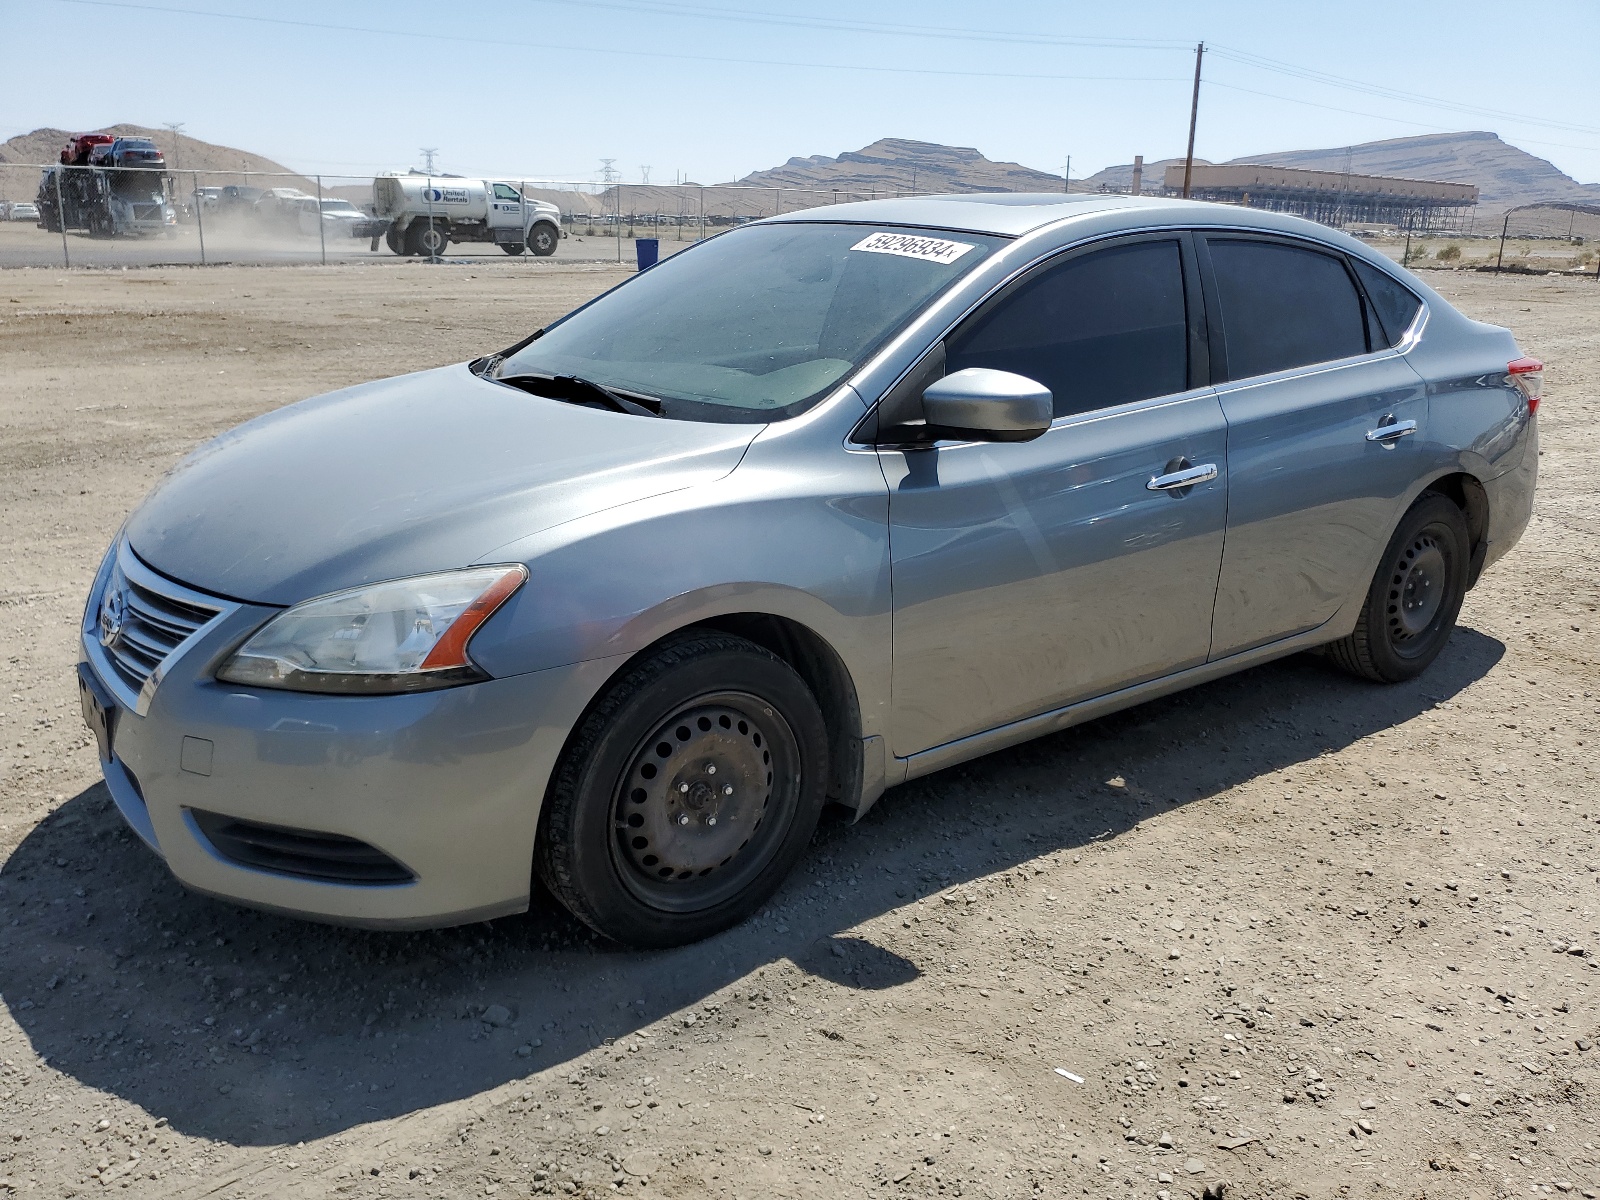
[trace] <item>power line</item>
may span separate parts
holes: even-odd
[[[1473,115],[1513,121],[1573,132],[1600,133],[1600,127],[1564,122],[1413,93],[1297,65],[1236,49],[1213,46],[1212,53],[1242,65],[1387,99]]]
[[[1213,79],[1206,80],[1206,85],[1255,96],[1274,99],[1305,106],[1438,132],[1459,132],[1454,127],[1421,122],[1379,113],[1368,112],[1306,100],[1291,96],[1258,90]],[[1600,151],[1600,147],[1551,142],[1535,138],[1518,137],[1518,142],[1529,144],[1595,152]]]
[[[1115,38],[1057,34],[1029,31],[1009,31],[821,17],[804,14],[766,12],[663,0],[533,0],[537,3],[568,5],[581,8],[615,10],[722,21],[835,31],[969,41],[992,41],[1016,44],[1074,46],[1114,49],[1169,50],[1186,48],[1187,42],[1167,39]]]
[[[875,74],[1046,81],[1135,82],[1181,82],[1180,77],[1117,75],[1081,75],[960,70],[731,57],[603,47],[477,37],[434,30],[412,30],[327,23],[241,13],[230,13],[163,5],[136,3],[131,0],[54,0],[58,3],[216,19],[325,31],[422,40],[431,44],[448,43],[504,48],[509,47],[728,65],[851,71]]]

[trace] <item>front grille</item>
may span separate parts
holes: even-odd
[[[312,880],[363,885],[411,883],[417,877],[394,859],[365,842],[344,836],[270,825],[193,809],[189,810],[197,826],[221,856],[239,865]]]
[[[220,608],[207,607],[179,596],[179,590],[123,554],[108,577],[100,602],[96,632],[108,662],[135,696],[163,661],[184,641],[218,615]]]

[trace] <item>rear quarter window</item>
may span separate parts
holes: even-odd
[[[1401,340],[1409,329],[1421,307],[1422,301],[1406,287],[1387,273],[1359,259],[1352,258],[1352,264],[1367,294],[1380,327],[1374,334],[1381,332],[1383,345],[1393,346]]]

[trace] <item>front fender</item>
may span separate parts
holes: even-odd
[[[763,463],[759,440],[738,470],[720,480],[597,513],[491,552],[480,561],[525,561],[531,579],[480,631],[471,644],[472,657],[493,676],[510,675],[593,659],[634,654],[679,628],[732,614],[763,614],[785,618],[809,629],[835,651],[856,688],[865,736],[880,732],[887,723],[892,639],[886,488],[874,455],[850,453],[833,444],[831,470],[820,475],[793,461]],[[798,486],[820,480],[826,493]]]

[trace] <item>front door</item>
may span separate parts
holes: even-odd
[[[1215,394],[1203,383],[1208,367],[1192,245],[1183,235],[1160,235],[1102,244],[1053,259],[1006,288],[944,340],[945,370],[991,366],[1043,382],[1053,393],[1057,420],[1041,438],[1021,444],[938,443],[926,448],[879,450],[889,485],[894,616],[893,752],[902,757],[1059,706],[1206,661],[1226,514],[1227,476],[1225,424]],[[1175,487],[1171,476],[1195,467],[1193,483]]]
[[[506,183],[495,182],[490,184],[488,221],[491,229],[514,229],[520,233],[523,229],[523,212],[525,204],[521,195],[514,187]]]
[[[1375,561],[1400,516],[1400,506],[1418,476],[1428,401],[1420,376],[1389,345],[1343,257],[1302,243],[1240,235],[1206,235],[1211,280],[1213,353],[1219,397],[1228,422],[1229,506],[1227,542],[1217,594],[1212,657],[1219,658],[1316,628],[1331,619],[1341,606],[1365,597]]]

